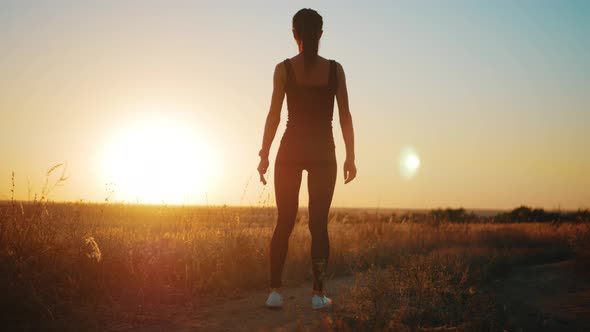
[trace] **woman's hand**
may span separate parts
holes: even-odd
[[[266,186],[267,182],[264,176],[265,172],[266,173],[269,166],[269,161],[268,156],[261,156],[260,159],[260,161],[257,169],[259,173],[261,183],[262,182],[264,186],[265,184]]]
[[[343,170],[344,172],[345,185],[346,184],[350,182],[356,177],[357,173],[357,171],[355,163],[353,159],[351,160],[347,159],[344,164]]]

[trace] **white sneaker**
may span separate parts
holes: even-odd
[[[312,298],[312,309],[316,310],[321,309],[328,309],[332,307],[332,300],[326,296],[325,295],[321,296],[315,294]]]
[[[283,304],[283,296],[277,292],[276,291],[272,291],[269,295],[266,301],[266,306],[269,308],[282,308]]]

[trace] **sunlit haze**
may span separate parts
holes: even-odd
[[[0,156],[0,200],[11,199],[11,173],[15,171],[15,197],[22,200],[41,190],[46,170],[55,164],[66,163],[68,180],[53,192],[51,199],[140,203],[256,205],[273,200],[273,176],[266,187],[259,183],[256,171],[265,118],[269,108],[274,65],[298,52],[291,31],[291,17],[301,7],[313,7],[325,18],[319,54],[342,63],[346,73],[351,109],[355,127],[358,178],[344,186],[341,167],[345,153],[336,111],[334,125],[339,171],[333,206],[420,208],[453,207],[506,209],[523,204],[550,209],[590,209],[590,1],[317,1],[311,2],[219,1],[1,1],[0,5]],[[279,131],[272,146],[270,174],[287,113],[284,105]],[[306,206],[305,183],[300,193]]]

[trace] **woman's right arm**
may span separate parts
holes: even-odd
[[[339,118],[346,149],[346,159],[344,165],[344,174],[345,184],[353,180],[356,176],[357,172],[355,162],[354,130],[353,125],[352,118],[349,107],[348,97],[345,74],[342,66],[337,62],[337,83],[336,96],[339,112]]]
[[[260,174],[260,178],[263,183],[266,184],[264,177],[269,165],[268,157],[270,148],[274,139],[280,120],[280,114],[285,95],[286,71],[282,62],[275,67],[273,78],[273,90],[271,100],[270,109],[266,119],[261,151],[259,151],[260,161],[258,168]]]

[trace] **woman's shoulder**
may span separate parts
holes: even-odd
[[[274,74],[273,74],[275,82],[279,81],[283,82],[286,80],[287,72],[285,64],[285,61],[281,61],[275,65]]]
[[[342,69],[343,68],[341,63],[338,61],[334,59],[331,59],[330,61],[335,63],[335,64],[338,69]]]
[[[342,73],[343,72],[343,68],[342,64],[338,61],[334,59],[324,59],[332,64],[334,64],[336,69],[337,74],[338,73]]]
[[[337,76],[340,77],[343,75],[344,71],[342,64],[338,61],[334,59],[329,59],[321,58],[330,64],[331,67],[333,65]]]
[[[275,69],[278,69],[285,68],[286,64],[286,62],[290,59],[287,59],[283,60],[279,62],[275,65]]]

